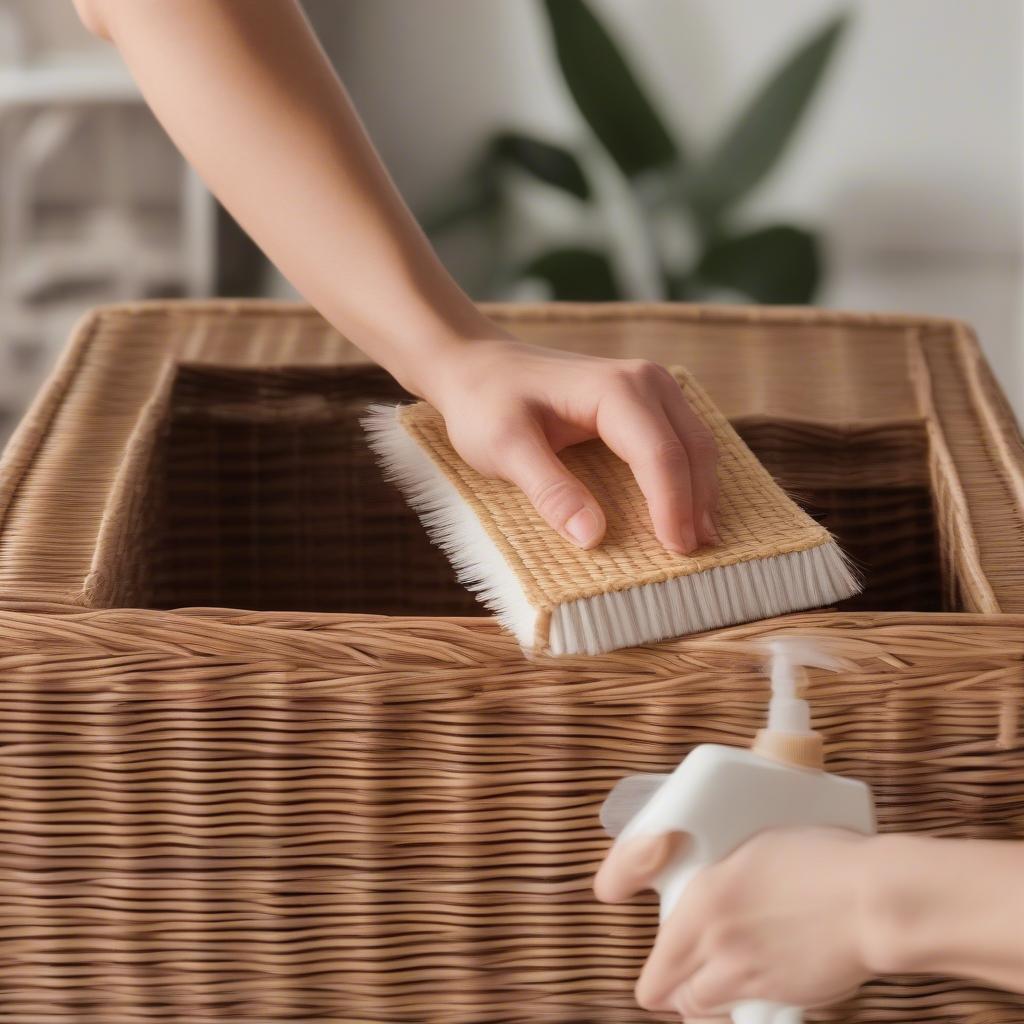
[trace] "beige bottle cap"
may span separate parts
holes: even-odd
[[[824,766],[823,738],[820,733],[811,731],[806,733],[786,732],[778,730],[764,729],[758,732],[752,746],[753,753],[781,763],[805,768],[822,770]]]

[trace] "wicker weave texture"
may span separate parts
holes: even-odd
[[[656,910],[650,897],[612,908],[594,902],[589,881],[607,845],[596,814],[609,788],[624,774],[670,769],[693,742],[746,743],[762,723],[765,684],[748,642],[791,624],[786,619],[632,653],[524,666],[516,645],[487,622],[308,615],[99,611],[55,614],[5,613],[0,711],[6,724],[0,771],[5,825],[0,844],[0,1019],[29,1021],[272,1020],[335,1021],[642,1021],[630,988],[656,933]],[[1024,759],[1017,722],[1024,618],[954,617],[939,623],[897,614],[850,618],[803,615],[800,630],[832,642],[860,666],[855,678],[813,674],[813,698],[833,769],[865,778],[874,788],[883,829],[998,838],[1021,837],[1024,808]],[[1024,1020],[1024,1000],[946,980],[872,984],[853,1002],[814,1019],[858,1022],[971,1020],[974,1012],[1013,1007]]]
[[[378,480],[355,423],[364,405],[402,395],[308,311],[264,304],[171,304],[103,309],[88,319],[4,456],[0,478],[0,1019],[4,1024],[283,1021],[419,1024],[644,1021],[630,990],[657,928],[652,897],[611,908],[594,902],[589,879],[607,847],[596,808],[622,775],[670,769],[695,742],[747,743],[762,723],[766,688],[750,644],[780,630],[817,636],[858,665],[848,677],[812,672],[812,699],[832,767],[873,785],[883,828],[952,836],[1024,839],[1024,585],[1021,440],[969,333],[955,323],[905,318],[665,307],[542,307],[493,311],[518,333],[562,346],[688,365],[780,482],[865,565],[867,588],[854,604],[589,659],[525,660],[514,642],[480,617],[397,495]],[[1024,1021],[1024,999],[949,979],[890,979],[813,1018],[847,1024]]]

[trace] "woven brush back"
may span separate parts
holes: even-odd
[[[1024,840],[1024,453],[1015,425],[968,331],[953,322],[909,318],[655,306],[501,307],[491,312],[520,335],[557,346],[687,365],[784,487],[833,532],[865,572],[865,592],[839,609],[796,615],[599,657],[528,661],[462,591],[394,490],[379,479],[357,425],[366,404],[402,398],[400,389],[311,313],[297,307],[255,303],[113,306],[88,316],[0,465],[0,1022],[436,1022],[638,1022],[657,1018],[636,1008],[631,987],[657,931],[653,896],[610,908],[594,901],[589,880],[608,846],[596,816],[605,794],[622,775],[670,770],[695,742],[747,743],[762,723],[767,692],[753,643],[781,631],[815,635],[858,666],[849,676],[812,672],[811,695],[831,767],[872,784],[883,830]],[[946,978],[874,982],[846,1004],[810,1015],[825,1022],[1024,1022],[1024,999]]]

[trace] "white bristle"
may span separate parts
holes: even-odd
[[[833,603],[856,594],[861,588],[840,547],[831,541],[814,548],[717,567],[655,583],[586,598],[559,606],[552,616],[549,645],[552,655],[596,654],[744,622]]]
[[[453,485],[401,425],[398,406],[373,405],[361,420],[372,449],[379,459],[386,477],[398,486],[409,504],[419,516],[430,538],[448,557],[460,582],[474,592],[525,649],[534,645],[537,610],[529,604],[512,570],[477,518]]]
[[[552,615],[547,650],[554,655],[595,654],[832,603],[857,593],[860,586],[841,549],[831,541],[810,549],[721,566],[659,582],[572,601],[557,607]],[[525,648],[533,647],[538,612],[528,601],[513,570],[456,488],[401,425],[397,406],[371,406],[362,422],[387,477],[398,486],[423,523],[432,541],[446,553],[461,583],[471,589]]]

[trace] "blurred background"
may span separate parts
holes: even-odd
[[[305,0],[306,8],[400,188],[459,279],[476,299],[668,299],[811,304],[956,316],[972,322],[1019,416],[1024,415],[1024,4],[1019,0],[846,0]],[[93,303],[149,296],[291,295],[295,294],[189,172],[146,110],[114,51],[81,29],[70,0],[0,0],[0,413],[7,426],[21,413],[79,315]]]

